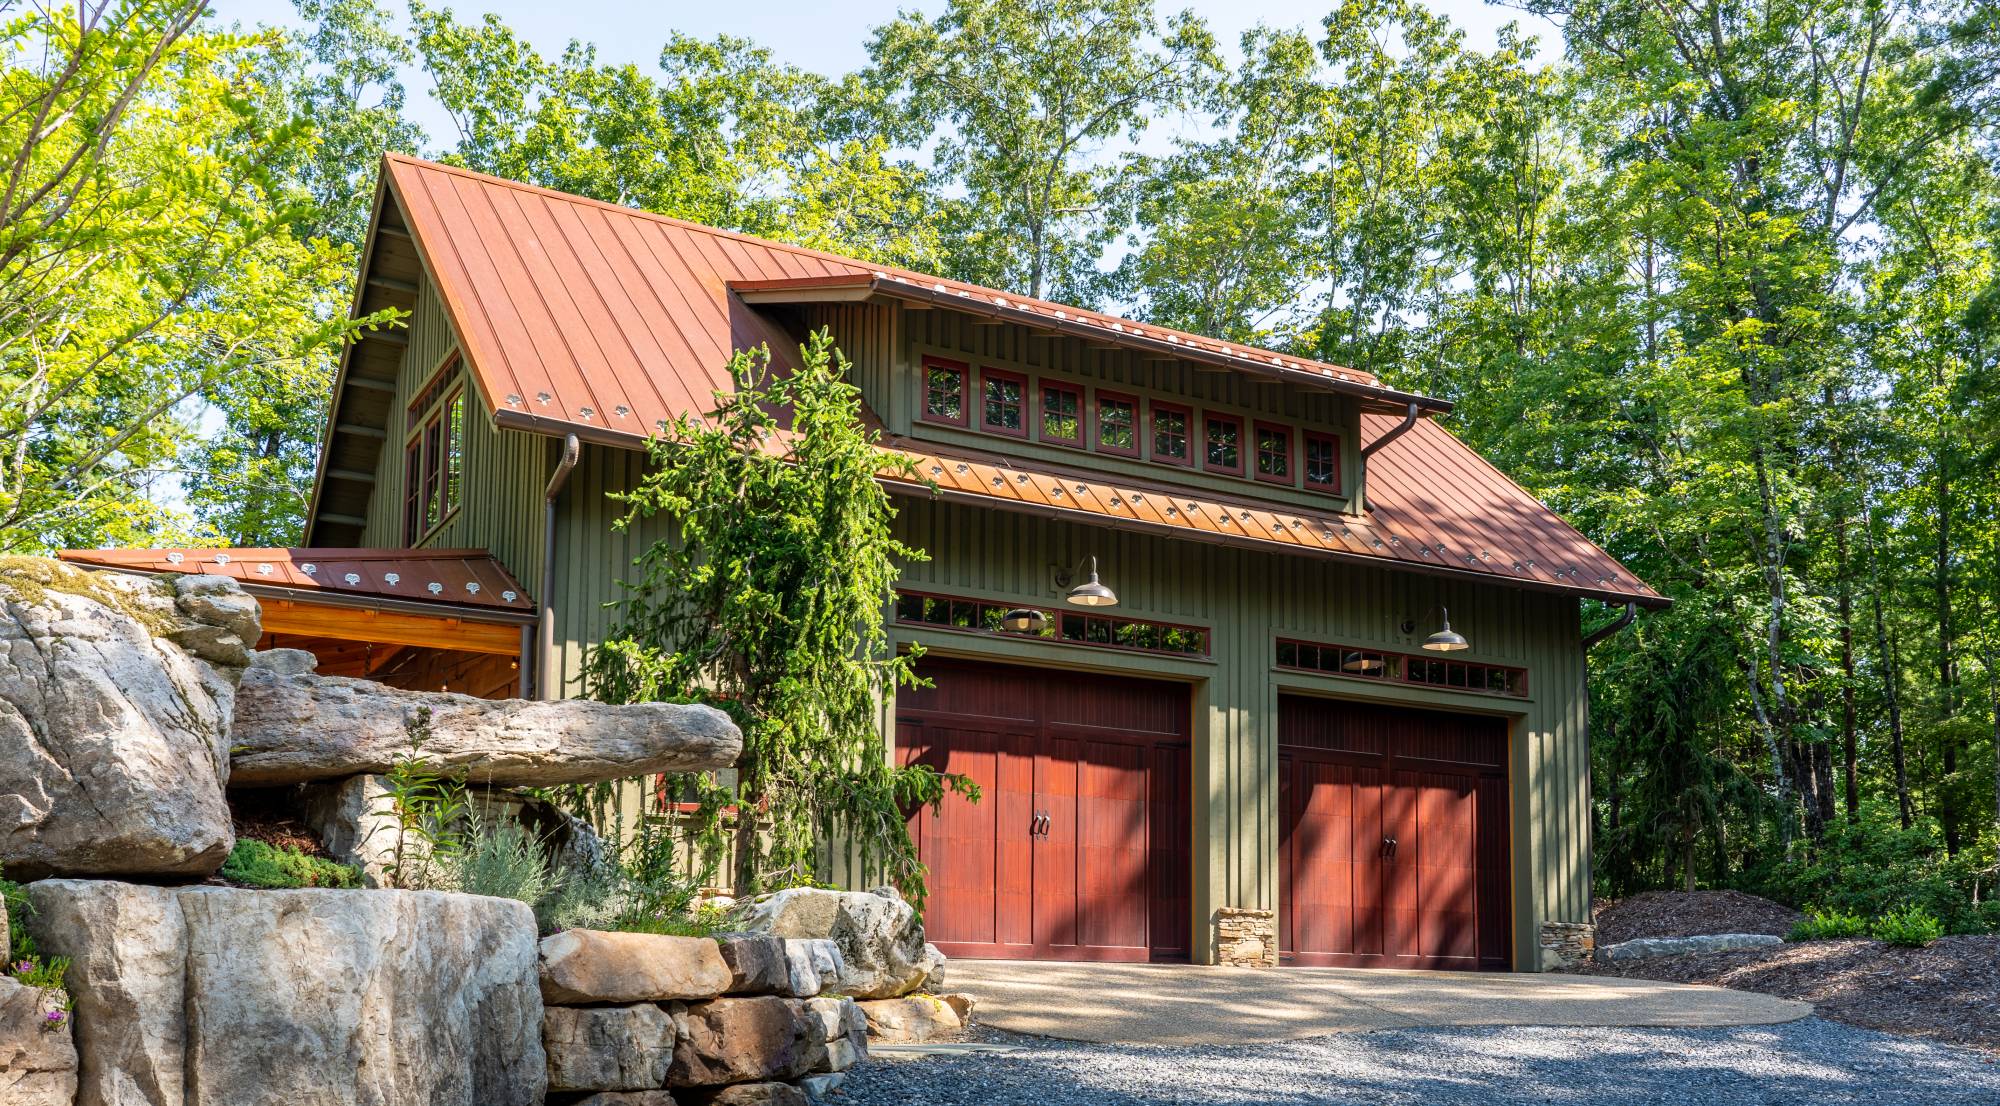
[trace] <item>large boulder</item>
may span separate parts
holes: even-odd
[[[288,675],[261,665],[248,671],[239,690],[232,730],[231,780],[241,786],[260,786],[306,782],[388,771],[399,759],[411,757],[432,770],[464,772],[470,782],[502,786],[547,786],[605,781],[649,774],[701,771],[731,766],[741,752],[741,733],[723,712],[693,703],[611,705],[582,700],[531,701],[481,699],[454,693],[405,691],[370,681],[305,674]],[[429,712],[428,735],[418,749],[411,736],[424,710]]]
[[[965,1027],[972,1004],[966,996],[950,995],[911,994],[897,998],[861,1001],[857,1004],[866,1019],[867,1035],[879,1043],[890,1044],[917,1043],[956,1033]]]
[[[207,875],[218,869],[234,842],[224,790],[228,775],[228,728],[237,683],[258,631],[258,607],[231,579],[206,576],[150,578],[86,572],[53,560],[0,557],[0,863],[13,875]]]
[[[817,1033],[826,1041],[826,1059],[817,1066],[825,1072],[843,1072],[867,1057],[868,1040],[866,1014],[854,999],[828,996],[810,999],[805,1004],[805,1011],[817,1024]]]
[[[354,866],[360,873],[363,885],[372,888],[388,887],[395,868],[398,838],[404,836],[404,850],[428,848],[419,834],[404,835],[393,807],[393,796],[386,776],[367,774],[332,782],[314,783],[303,788],[303,819],[333,860]]]
[[[73,1106],[77,1088],[77,1054],[73,1044],[70,1021],[54,995],[24,985],[11,978],[0,976],[0,1101],[10,1106]]]
[[[840,963],[838,978],[827,989],[860,999],[897,997],[930,984],[941,974],[945,959],[935,947],[928,944],[914,909],[893,888],[885,887],[865,892],[828,891],[812,888],[795,888],[764,895],[745,906],[739,905],[737,924],[742,930],[788,938],[832,940],[838,948]]]
[[[824,1062],[826,1041],[820,1021],[807,1012],[804,1002],[773,996],[723,998],[675,1007],[676,1038],[675,1057],[667,1084],[672,1087],[707,1087],[728,1084],[792,1079],[810,1073]]]
[[[30,929],[43,949],[72,958],[83,1079],[78,1106],[268,1106],[305,1102],[326,1106],[537,1106],[547,1089],[540,999],[536,981],[534,920],[526,905],[511,900],[434,892],[304,890],[254,891],[202,886],[175,890],[60,879],[31,885]]]
[[[551,1091],[640,1091],[664,1087],[674,1055],[675,1027],[669,1012],[656,1004],[602,1007],[549,1007],[545,1012],[543,1036]]]
[[[554,1004],[630,1003],[713,998],[727,990],[733,977],[716,942],[710,938],[572,929],[542,939],[539,949],[540,989],[545,1003]]]
[[[42,953],[71,960],[66,984],[74,1000],[77,1043],[80,1057],[78,1106],[180,1106],[185,1100],[187,931],[176,889],[100,881],[50,880],[29,885],[29,927]]]

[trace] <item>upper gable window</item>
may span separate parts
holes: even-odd
[[[924,362],[924,392],[922,416],[925,420],[959,426],[968,426],[969,418],[967,391],[968,366],[962,363],[928,358]]]
[[[1304,434],[1304,481],[1309,488],[1338,493],[1341,487],[1340,460],[1340,441],[1338,437],[1309,431]]]
[[[1243,473],[1242,442],[1242,418],[1210,411],[1204,413],[1204,444],[1203,467],[1208,470],[1238,475]]]
[[[1192,465],[1191,436],[1192,411],[1184,406],[1156,401],[1150,404],[1152,448],[1151,456],[1154,461],[1183,466]]]
[[[1103,452],[1132,456],[1139,454],[1137,411],[1137,400],[1135,396],[1101,390],[1097,394],[1097,448]]]
[[[457,371],[459,360],[454,353],[408,408],[409,435],[406,440],[403,535],[405,545],[413,546],[428,537],[456,512],[462,500],[463,477],[464,387]]]
[[[1083,446],[1083,394],[1081,389],[1070,385],[1044,380],[1040,387],[1041,441],[1073,446]]]
[[[1292,431],[1287,427],[1258,421],[1254,426],[1255,440],[1255,474],[1258,480],[1289,485],[1294,482],[1292,471]]]
[[[987,431],[1019,437],[1027,436],[1028,390],[1026,378],[1019,374],[988,368],[981,372],[981,427]]]

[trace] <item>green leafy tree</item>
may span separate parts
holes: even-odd
[[[656,518],[671,532],[646,548],[610,633],[591,653],[587,670],[592,695],[615,703],[702,698],[729,712],[744,732],[744,748],[730,787],[697,778],[706,834],[721,832],[724,804],[734,804],[735,887],[739,895],[811,880],[836,842],[848,842],[913,895],[922,896],[922,871],[904,821],[911,809],[941,801],[948,787],[971,792],[970,782],[920,766],[893,768],[885,757],[880,715],[884,696],[912,679],[913,654],[896,655],[882,626],[899,563],[923,557],[891,535],[893,511],[877,476],[907,465],[878,448],[879,433],[863,426],[860,393],[847,379],[849,365],[822,330],[803,347],[796,372],[772,373],[768,349],[737,353],[729,367],[735,386],[709,418],[681,417],[650,448],[651,472],[623,500],[630,508],[621,529]]]
[[[157,539],[177,521],[160,503],[179,463],[210,464],[179,452],[201,403],[227,405],[237,384],[323,356],[355,327],[331,305],[352,257],[324,240],[300,240],[291,229],[305,217],[273,170],[307,134],[300,123],[271,124],[254,104],[257,38],[195,32],[201,3],[126,0],[81,9],[0,7],[0,37],[11,59],[0,73],[0,548],[17,550]]]
[[[948,209],[944,230],[950,275],[1035,296],[1089,305],[1098,295],[1100,255],[1120,230],[1110,219],[1130,178],[1104,156],[1107,143],[1138,140],[1154,115],[1191,105],[1216,63],[1213,40],[1202,23],[1187,12],[1160,23],[1151,0],[954,0],[937,19],[910,12],[874,31],[865,81],[880,92],[888,133],[929,148],[941,180],[964,195]]]

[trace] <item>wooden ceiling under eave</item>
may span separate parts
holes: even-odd
[[[313,499],[303,544],[317,546],[353,546],[361,544],[371,497],[388,437],[408,335],[407,317],[394,325],[360,332],[359,339],[344,348],[333,388],[330,415],[323,439]],[[413,312],[423,273],[422,261],[399,208],[386,185],[380,181],[350,318],[366,316],[390,307],[406,314]]]

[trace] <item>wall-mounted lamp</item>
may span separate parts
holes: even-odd
[[[1047,615],[1041,610],[1030,608],[1018,608],[1009,610],[1004,613],[1000,622],[1000,628],[1005,632],[1033,635],[1040,635],[1048,625]]]
[[[1095,556],[1086,558],[1089,568],[1087,579],[1083,583],[1071,586],[1076,570],[1065,571],[1056,565],[1055,582],[1058,589],[1067,589],[1063,598],[1070,604],[1089,607],[1114,606],[1118,601],[1116,594],[1100,582]],[[1082,568],[1083,562],[1079,562],[1078,569]]]
[[[1469,648],[1469,641],[1451,628],[1447,609],[1441,605],[1431,608],[1441,615],[1441,628],[1427,637],[1420,647],[1428,651],[1445,652],[1460,651]],[[1415,632],[1417,624],[1415,619],[1405,619],[1402,625],[1402,631],[1406,634]]]

